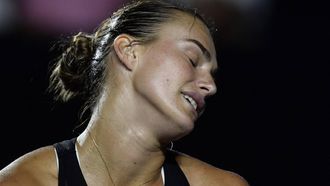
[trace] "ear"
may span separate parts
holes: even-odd
[[[134,42],[134,38],[126,34],[122,34],[118,36],[117,36],[114,41],[113,44],[114,49],[120,61],[128,70],[132,70],[134,67],[136,63],[136,57],[134,52],[134,48],[132,44]]]

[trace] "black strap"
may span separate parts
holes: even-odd
[[[177,154],[177,152],[170,150],[167,151],[167,152],[165,161],[163,167],[164,167],[165,181],[165,186],[189,186],[189,183],[186,177],[175,159],[175,157]]]
[[[87,186],[86,182],[81,171],[75,150],[75,144],[76,138],[74,138],[70,140],[66,140],[59,143],[55,143],[54,146],[57,152],[59,166],[58,181],[58,185],[61,186]]]
[[[70,139],[54,144],[57,154],[58,158],[59,166],[58,180],[59,186],[88,186],[84,178],[80,168],[75,149],[75,144],[76,138]],[[168,150],[166,154],[166,158],[164,164],[163,163],[165,178],[165,186],[189,186],[189,182],[181,169],[175,159],[175,156],[178,154],[174,151]]]

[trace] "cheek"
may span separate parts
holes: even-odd
[[[166,55],[162,56],[155,57],[154,65],[150,66],[151,67],[150,72],[152,75],[151,79],[156,83],[167,88],[179,88],[176,86],[180,86],[185,83],[190,73],[189,72],[189,67],[188,69],[181,58],[181,60],[177,57],[164,54]]]
[[[177,49],[168,47],[156,47],[151,50],[153,51],[146,54],[141,58],[139,63],[138,72],[136,75],[136,80],[143,84],[143,88],[162,90],[167,92],[167,89],[171,90],[180,88],[186,81],[192,78],[193,72],[191,67],[184,57]]]
[[[173,70],[175,70],[167,65],[161,64],[157,60],[155,57],[153,63],[141,69],[136,75],[134,80],[135,80],[137,85],[142,86],[141,88],[143,89],[155,91],[161,91],[170,90],[174,85],[176,78],[174,75]]]

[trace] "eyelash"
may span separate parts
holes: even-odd
[[[193,60],[189,58],[189,61],[193,67],[196,67],[197,65],[197,63],[193,61]]]

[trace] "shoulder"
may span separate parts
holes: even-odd
[[[25,154],[14,161],[5,167],[0,171],[0,185],[4,186],[27,185],[57,185],[57,163],[55,152],[53,146],[45,146]]]
[[[248,182],[241,176],[233,172],[221,169],[202,161],[198,159],[183,153],[179,152],[174,152],[177,153],[176,160],[181,168],[185,174],[190,183],[193,183],[190,185],[209,185],[230,186],[249,186]]]

